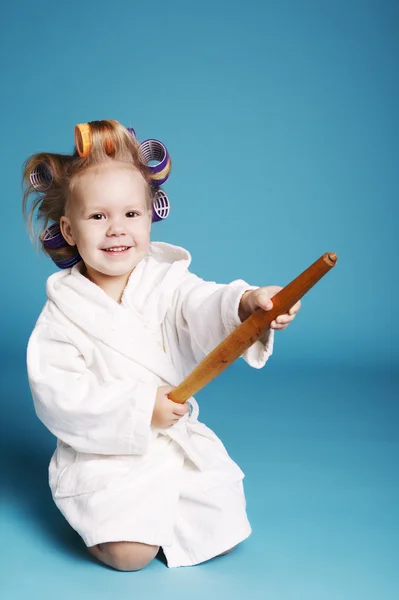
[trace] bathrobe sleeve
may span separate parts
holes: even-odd
[[[227,284],[220,284],[205,281],[192,273],[188,272],[176,291],[174,301],[175,319],[180,349],[183,355],[197,363],[207,355],[241,323],[238,313],[241,298],[245,291],[259,288],[256,286],[252,286],[240,279]],[[270,330],[241,355],[251,367],[258,368],[263,367],[273,351],[274,332]]]
[[[151,432],[150,425],[158,386],[132,380],[123,380],[99,381],[93,372],[87,368],[84,358],[75,345],[71,343],[62,331],[58,331],[51,325],[36,325],[28,343],[27,356],[27,365],[29,382],[37,415],[47,428],[58,438],[79,452],[120,455],[125,454],[144,454],[149,443]]]

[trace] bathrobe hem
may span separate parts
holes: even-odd
[[[164,552],[168,568],[173,568],[190,566],[194,566],[200,564],[218,556],[230,550],[242,542],[250,536],[252,532],[251,526],[244,515],[239,524],[235,520],[235,530],[227,536],[215,539],[204,545],[189,549],[180,547],[165,539],[160,532],[152,535],[148,533],[148,530],[140,532],[135,526],[133,534],[126,531],[126,527],[122,527],[119,535],[114,526],[112,528],[112,534],[110,537],[104,530],[95,536],[85,537],[83,541],[89,547],[104,543],[121,541],[128,542],[136,542],[150,545],[159,546]]]
[[[208,544],[200,547],[192,548],[191,550],[187,549],[185,553],[176,547],[162,546],[167,562],[167,567],[172,568],[194,566],[215,558],[221,554],[230,550],[249,537],[252,533],[252,529],[247,520],[243,520],[239,527],[235,522],[235,530],[231,535],[215,540]]]

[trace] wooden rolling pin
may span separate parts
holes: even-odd
[[[272,298],[273,308],[268,311],[258,308],[202,360],[195,368],[168,396],[173,401],[177,403],[183,403],[196,393],[223,371],[269,329],[272,322],[276,317],[288,312],[302,296],[306,294],[337,262],[337,255],[333,253],[325,253],[316,261]]]

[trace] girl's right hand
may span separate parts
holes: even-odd
[[[189,406],[187,402],[183,404],[176,403],[169,399],[167,395],[175,388],[171,386],[159,386],[157,392],[152,418],[151,425],[154,428],[164,429],[169,428],[179,421],[180,418],[189,412]]]

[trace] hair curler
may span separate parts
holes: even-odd
[[[62,234],[58,223],[54,223],[46,229],[41,237],[44,247],[51,257],[56,266],[62,269],[70,268],[81,260],[81,257],[77,251],[75,256],[63,258],[55,258],[54,252],[63,248],[69,247],[69,245]]]
[[[36,191],[40,192],[44,192],[48,190],[51,186],[53,181],[53,177],[49,165],[45,162],[39,164],[33,168],[30,174],[30,182]]]
[[[90,127],[89,123],[82,123],[76,125],[74,131],[74,136],[76,149],[80,157],[82,158],[86,157],[89,153],[91,148],[92,143],[91,136]]]
[[[55,223],[48,227],[43,234],[42,239],[44,245],[46,249],[51,250],[59,249],[68,245],[66,241],[61,232],[59,224]]]
[[[140,144],[139,149],[144,161],[147,165],[153,186],[160,187],[168,179],[171,168],[171,160],[168,152],[165,146],[159,140],[153,139],[147,139]],[[91,149],[92,143],[90,123],[82,123],[76,125],[74,131],[75,144],[77,152],[81,158],[87,157]],[[104,143],[105,151],[110,155],[114,150],[113,143],[105,137]],[[133,140],[137,140],[136,133],[132,127],[126,128]],[[158,164],[148,164],[155,161]]]
[[[171,162],[169,154],[165,146],[160,141],[153,139],[144,140],[140,145],[140,151],[146,162],[149,170],[151,179],[154,186],[161,186],[168,179],[171,168]],[[154,160],[159,164],[153,165],[148,164]]]
[[[75,256],[67,259],[59,260],[55,260],[53,259],[54,264],[59,268],[62,269],[66,269],[72,267],[76,264],[82,260],[79,254]]]
[[[152,204],[152,222],[157,222],[164,219],[168,217],[170,210],[170,204],[167,196],[163,190],[157,190]]]

